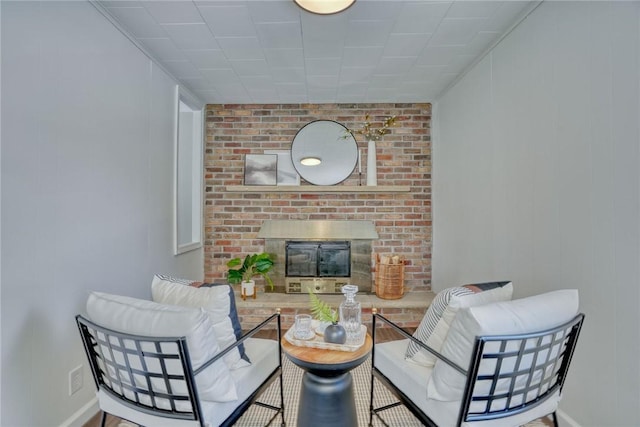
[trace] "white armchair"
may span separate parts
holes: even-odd
[[[282,391],[282,373],[280,343],[280,313],[273,314],[252,330],[238,337],[223,333],[232,326],[229,317],[229,294],[233,295],[228,285],[205,289],[165,283],[163,290],[172,289],[172,297],[196,296],[204,307],[192,307],[183,299],[167,304],[108,294],[92,292],[87,303],[87,316],[77,315],[76,319],[96,385],[99,405],[103,413],[102,426],[107,413],[144,426],[189,427],[232,426],[254,402],[274,411],[270,424],[279,414],[284,427],[284,406],[282,392],[278,407],[258,402],[258,398],[265,389],[279,378]],[[255,333],[267,327],[277,330],[277,340],[254,338]],[[219,311],[226,320],[219,319],[213,311]],[[154,281],[154,294],[159,290]],[[220,296],[226,305],[220,304]]]
[[[403,404],[426,426],[515,427],[550,414],[557,426],[556,412],[562,393],[563,386],[584,318],[584,314],[578,314],[578,294],[576,290],[561,290],[518,300],[496,302],[459,309],[447,331],[440,351],[436,351],[374,311],[370,417],[370,425],[375,415],[384,423],[383,411]],[[390,405],[375,408],[374,395],[374,383],[376,378],[400,400]],[[417,364],[406,353],[410,344],[434,356],[436,362],[432,365]],[[375,341],[376,331],[383,327],[391,327],[402,339],[381,343]]]

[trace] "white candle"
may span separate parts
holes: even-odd
[[[361,149],[358,149],[358,173],[361,173]]]

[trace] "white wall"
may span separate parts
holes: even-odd
[[[172,231],[174,82],[161,71],[91,5],[85,2],[1,2],[2,57],[1,250],[2,426],[55,426],[65,422],[93,398],[94,389],[73,317],[82,311],[90,289],[149,298],[152,273],[163,272],[201,280],[203,273],[202,250],[173,257]],[[84,364],[84,388],[69,398],[67,373],[79,364]]]
[[[438,129],[434,143],[433,209],[434,213],[433,286],[435,290],[463,282],[508,278],[514,281],[517,298],[558,288],[576,288],[580,290],[581,310],[586,313],[586,320],[560,409],[581,426],[640,426],[640,272],[640,158],[639,154],[640,2],[545,2],[539,7],[437,103]]]

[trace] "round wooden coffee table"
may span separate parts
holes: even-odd
[[[297,421],[297,426],[312,427],[317,426],[328,427],[353,427],[358,425],[353,386],[353,380],[350,371],[360,365],[368,358],[372,348],[372,337],[367,333],[364,344],[357,350],[353,352],[333,350],[296,346],[290,343],[283,337],[281,341],[282,349],[290,361],[304,370],[301,387]]]

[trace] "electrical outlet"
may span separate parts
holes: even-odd
[[[79,364],[79,366],[71,370],[68,375],[69,381],[69,396],[73,395],[83,387],[83,366]]]

